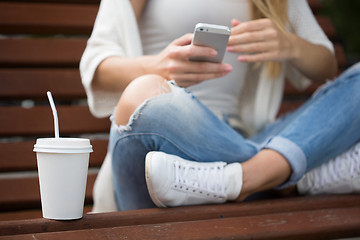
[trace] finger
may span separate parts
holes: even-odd
[[[221,64],[205,62],[189,62],[188,67],[188,71],[186,72],[193,73],[219,73],[228,72],[232,71],[232,66],[229,64]]]
[[[171,44],[171,45],[182,46],[189,45],[191,43],[193,36],[193,34],[192,33],[188,33],[184,35],[179,38],[174,40]]]
[[[197,73],[195,74],[201,73],[205,73],[203,74],[210,73],[219,73],[228,72],[232,71],[232,66],[229,64],[222,64],[206,62],[185,61],[176,61],[178,62],[173,62],[172,66],[169,67],[169,73],[170,75],[174,74],[189,73]]]
[[[255,32],[248,32],[231,36],[230,37],[228,42],[228,46],[232,46],[235,45],[248,43],[253,42],[257,42],[264,41],[265,37],[264,35],[265,35],[262,31],[259,31]]]
[[[208,80],[222,77],[228,74],[229,73],[203,73],[199,74],[193,73],[186,73],[184,74],[177,74],[173,76],[172,77],[179,86],[184,87],[188,87],[202,82]]]
[[[189,65],[189,71],[187,72],[196,73],[220,73],[228,72],[232,71],[232,66],[229,64],[222,64],[206,62],[191,62]]]
[[[231,35],[239,34],[241,33],[248,32],[257,31],[273,26],[271,20],[266,18],[262,18],[264,19],[259,19],[246,22],[244,22],[232,28]]]
[[[235,45],[228,47],[228,51],[232,52],[243,53],[251,53],[268,52],[277,49],[277,42],[273,41],[269,41],[271,42],[259,42],[244,44]]]
[[[238,58],[239,61],[242,62],[258,62],[269,61],[273,61],[280,60],[276,58],[277,54],[274,52],[263,52],[265,53],[261,53],[249,55],[240,55]]]
[[[232,26],[234,27],[240,24],[241,22],[240,21],[236,19],[232,19],[231,22]]]
[[[169,53],[169,56],[173,58],[177,58],[188,59],[192,57],[213,57],[217,56],[217,52],[215,49],[207,47],[191,45],[187,45],[189,46],[180,47],[171,49]]]

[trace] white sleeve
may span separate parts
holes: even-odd
[[[121,95],[121,92],[116,92],[97,90],[91,87],[93,76],[99,64],[108,57],[113,56],[118,56],[131,57],[140,56],[142,52],[141,42],[135,16],[129,0],[102,0],[101,2],[92,33],[87,43],[87,45],[80,62],[80,71],[82,82],[86,92],[90,110],[96,117],[105,117],[111,114]]]
[[[327,37],[319,25],[308,4],[307,0],[289,0],[288,12],[289,20],[298,36],[314,44],[318,44],[324,46],[330,50],[334,55],[334,48],[332,43]],[[295,68],[287,64],[286,72],[286,76],[289,81],[298,89],[304,89],[311,84],[311,80],[307,78],[303,75]]]

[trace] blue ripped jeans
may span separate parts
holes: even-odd
[[[171,92],[149,99],[134,112],[127,126],[117,126],[113,120],[110,133],[110,150],[112,154],[113,177],[117,206],[122,210],[127,210],[154,207],[147,190],[144,173],[144,161],[146,154],[150,151],[161,151],[179,156],[186,159],[203,162],[224,161],[229,163],[247,161],[261,150],[266,148],[275,150],[285,156],[292,168],[292,173],[288,181],[279,187],[288,186],[297,182],[303,174],[345,151],[360,139],[360,63],[351,68],[334,81],[327,84],[323,87],[299,109],[271,124],[253,138],[247,139],[215,115],[194,96],[183,89],[170,84]]]

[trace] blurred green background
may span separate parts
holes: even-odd
[[[348,63],[350,65],[360,61],[360,0],[321,0],[322,6],[320,13],[321,15],[325,15],[330,17],[337,31],[339,38],[337,41],[341,42],[344,46]]]

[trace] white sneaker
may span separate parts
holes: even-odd
[[[301,180],[297,184],[298,192],[301,194],[308,194],[312,195],[321,194],[335,194],[356,193],[360,193],[360,142],[347,151],[326,163],[325,163],[318,167],[305,174]]]
[[[147,186],[152,200],[158,207],[171,207],[189,205],[193,205],[217,203],[222,203],[228,200],[234,200],[239,196],[242,185],[242,169],[241,164],[237,163],[227,164],[224,162],[219,162],[203,163],[185,160],[177,156],[168,154],[161,152],[149,152],[146,157],[145,164],[145,174]]]

